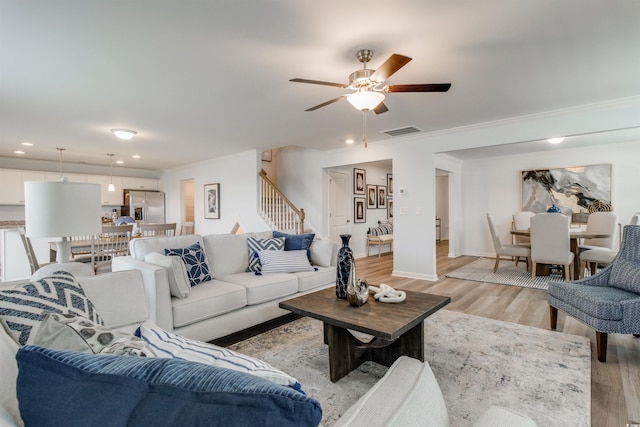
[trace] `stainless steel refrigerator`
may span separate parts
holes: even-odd
[[[137,223],[165,223],[165,193],[157,191],[144,191],[124,190],[124,204],[121,210],[121,215],[127,215],[133,217]]]

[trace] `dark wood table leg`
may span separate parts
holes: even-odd
[[[578,240],[577,238],[571,238],[570,241],[570,248],[571,252],[574,254],[573,279],[571,280],[578,280],[580,277],[580,263],[579,259]]]
[[[346,329],[325,323],[324,327],[329,351],[329,360],[330,378],[333,383],[337,381],[366,361],[372,361],[390,367],[400,356],[404,355],[424,361],[424,323],[421,322],[406,332],[393,342],[378,338],[375,338],[367,343],[361,341],[356,338]]]

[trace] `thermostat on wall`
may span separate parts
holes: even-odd
[[[399,194],[402,195],[406,194],[406,189],[404,187],[400,187],[398,190]]]

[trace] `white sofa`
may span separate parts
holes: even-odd
[[[403,427],[422,426],[449,426],[446,406],[438,384],[428,364],[403,356],[396,361],[381,380],[370,390],[339,419],[337,426],[362,427],[391,426]],[[153,279],[152,275],[146,276],[139,271],[130,270],[85,277],[76,276],[78,281],[102,318],[106,326],[132,332],[142,323],[153,328],[152,313],[149,309],[147,290],[151,284],[147,279]],[[0,325],[0,421],[0,427],[22,426],[16,395],[16,382],[18,370],[15,358],[18,346]],[[480,427],[536,427],[531,419],[504,408],[490,407],[473,426]]]
[[[209,341],[284,315],[289,312],[278,307],[278,303],[297,294],[302,294],[335,285],[338,244],[327,240],[314,240],[310,248],[310,256],[316,270],[293,273],[271,273],[260,275],[247,271],[249,256],[247,241],[249,237],[264,239],[271,237],[271,231],[260,233],[205,235],[189,235],[133,239],[130,243],[130,256],[113,258],[112,267],[113,271],[136,269],[142,272],[145,278],[147,298],[151,311],[151,319],[164,329],[199,341]],[[185,299],[172,295],[169,281],[178,273],[175,268],[158,266],[145,261],[151,253],[164,254],[165,249],[189,247],[197,242],[203,248],[214,279],[191,287],[189,294]]]

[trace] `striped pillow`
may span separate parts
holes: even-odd
[[[300,384],[296,379],[277,369],[265,362],[215,345],[193,340],[159,329],[153,329],[140,325],[135,334],[149,344],[158,358],[177,358],[246,373],[268,380],[276,384],[287,386],[300,390]]]
[[[307,250],[292,250],[290,251],[260,251],[258,252],[262,266],[262,273],[288,273],[314,270],[314,267],[311,265],[307,256]]]
[[[248,238],[247,242],[248,246],[249,265],[246,271],[256,272],[256,273],[260,272],[262,268],[258,252],[262,250],[271,250],[282,251],[285,247],[285,237],[278,237],[276,238],[260,239],[252,238]]]

